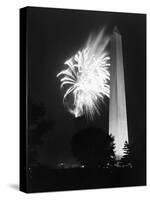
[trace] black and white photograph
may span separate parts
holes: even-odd
[[[146,14],[84,10],[31,7],[20,8],[20,114],[21,119],[20,132],[20,190],[28,193],[87,189],[124,187],[135,186],[146,186]]]

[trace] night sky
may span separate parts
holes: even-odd
[[[125,78],[126,94],[127,109],[129,136],[129,141],[134,145],[137,156],[140,160],[145,159],[146,121],[145,116],[146,118],[146,97],[145,99],[146,91],[146,16],[141,14],[133,14],[102,12],[76,11],[74,10],[52,9],[42,8],[37,9],[33,8],[28,8],[28,22],[27,26],[28,30],[28,81],[29,95],[36,104],[43,104],[46,109],[46,118],[54,123],[54,129],[44,138],[43,143],[38,148],[38,160],[45,165],[54,166],[59,162],[65,162],[72,163],[76,162],[72,155],[70,148],[70,140],[75,133],[81,129],[90,126],[102,127],[108,133],[108,102],[107,98],[100,118],[96,116],[94,121],[91,122],[83,117],[76,119],[67,111],[62,102],[63,94],[60,88],[60,82],[55,75],[63,69],[63,63],[80,49],[83,47],[90,33],[97,32],[101,27],[106,26],[106,30],[107,34],[111,34],[115,25],[117,26],[122,36]]]

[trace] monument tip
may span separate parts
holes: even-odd
[[[117,26],[115,26],[113,32],[119,33],[120,34],[119,30]]]

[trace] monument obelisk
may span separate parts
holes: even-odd
[[[128,141],[128,126],[127,121],[126,100],[125,90],[124,71],[123,60],[122,43],[122,39],[121,35],[118,30],[115,26],[111,40],[111,59],[110,80],[110,92],[109,113],[109,132],[113,137],[114,135],[115,150],[115,154],[118,159],[120,159],[123,155],[123,149],[125,141],[129,142]]]

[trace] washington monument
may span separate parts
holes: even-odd
[[[111,40],[111,59],[110,80],[110,93],[109,114],[109,132],[113,137],[114,135],[115,149],[115,153],[116,157],[121,158],[123,155],[123,149],[125,141],[129,142],[128,141],[128,126],[127,121],[126,100],[125,90],[124,71],[123,61],[122,44],[122,39],[121,35],[118,30],[115,26]]]

